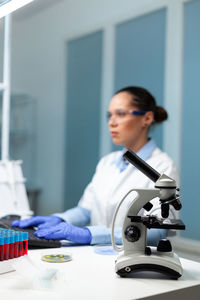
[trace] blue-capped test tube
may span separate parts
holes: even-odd
[[[0,261],[16,258],[23,255],[27,255],[28,253],[28,233],[26,232],[21,232],[8,229],[6,229],[0,228]]]
[[[4,236],[0,235],[0,261],[3,261],[4,259]]]
[[[4,238],[4,260],[8,260],[9,258],[9,248],[10,240],[10,236],[7,231],[6,233],[5,231]]]
[[[15,240],[14,233],[12,231],[9,233],[10,237],[9,252],[9,259],[13,259],[14,257],[14,244]]]
[[[19,232],[17,232],[15,231],[14,235],[15,239],[14,246],[14,258],[16,258],[20,255],[18,255],[19,249]]]
[[[28,253],[28,232],[23,232],[23,255],[27,255]]]
[[[18,246],[19,244],[18,249],[18,257],[23,255],[23,232],[18,232],[19,234],[19,241]]]

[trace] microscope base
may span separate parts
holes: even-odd
[[[157,248],[151,247],[152,253],[149,257],[149,255],[142,254],[138,252],[127,254],[121,253],[123,254],[119,255],[116,261],[115,269],[116,273],[122,277],[129,277],[133,273],[141,271],[149,272],[157,272],[163,274],[171,279],[177,279],[181,276],[183,272],[182,267],[180,261],[178,257],[174,252],[169,252],[165,253],[154,251]]]

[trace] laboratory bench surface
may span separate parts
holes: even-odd
[[[35,288],[30,280],[24,277],[16,271],[11,272],[0,275],[0,296],[6,299],[18,299],[22,300],[43,299],[71,299],[104,300],[111,299],[115,300],[138,299],[157,299],[161,300],[168,299],[186,299],[195,300],[200,299],[200,263],[181,258],[181,262],[184,270],[183,276],[177,280],[172,280],[161,278],[158,275],[153,278],[147,278],[140,276],[132,278],[121,278],[115,272],[115,263],[116,255],[101,255],[96,253],[94,246],[70,246],[55,249],[29,250],[28,258],[40,268],[58,269],[60,278],[57,282],[54,288],[44,289]],[[69,253],[73,256],[71,261],[62,263],[49,263],[41,260],[42,256],[48,254],[59,254],[65,254]]]

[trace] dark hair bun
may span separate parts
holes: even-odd
[[[153,124],[160,123],[168,119],[168,114],[166,110],[162,107],[156,105],[156,101],[153,95],[147,90],[141,87],[135,86],[129,86],[124,88],[123,88],[116,92],[115,95],[119,93],[124,92],[128,93],[132,96],[131,105],[138,108],[139,110],[148,111],[152,111],[154,114],[154,120]]]
[[[167,112],[166,111],[163,107],[158,106],[157,105],[154,113],[154,117],[155,123],[160,123],[166,120],[167,120],[168,116]]]

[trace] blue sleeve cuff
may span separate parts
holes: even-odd
[[[100,244],[104,245],[107,244],[111,244],[111,228],[108,228],[104,226],[87,226],[87,227],[91,233],[92,236],[91,245],[96,245]],[[115,228],[115,236],[114,234],[115,239],[115,243],[119,245],[122,244],[121,232],[121,228]]]
[[[63,213],[57,213],[53,215],[59,217],[62,219],[66,222],[75,226],[83,227],[89,224],[90,223],[90,219],[91,213],[90,211],[80,206],[73,207],[75,208],[70,209]]]
[[[108,228],[104,226],[88,226],[85,228],[88,228],[91,233],[92,237],[90,244],[93,245],[103,244],[103,245],[107,244],[111,244],[111,228]],[[163,239],[167,237],[168,231],[169,230],[163,229],[148,229],[147,232],[147,245],[152,246],[157,246],[158,243],[160,239]],[[115,233],[114,235],[116,244],[121,245],[122,243],[122,237],[121,232],[122,234],[122,230],[120,227],[116,227],[118,228],[115,228]]]

